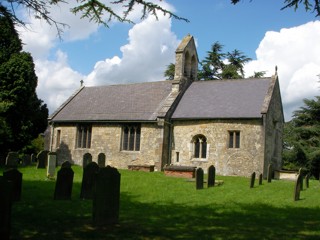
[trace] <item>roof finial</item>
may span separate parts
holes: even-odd
[[[84,82],[81,78],[80,83],[81,88],[82,87]]]
[[[275,75],[277,75],[278,68],[276,64],[275,69]]]

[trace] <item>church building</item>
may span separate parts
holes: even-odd
[[[281,169],[282,139],[284,120],[278,77],[276,72],[271,78],[254,78],[244,79],[203,81],[197,79],[198,59],[194,38],[188,34],[182,41],[176,50],[175,69],[175,75],[173,80],[115,85],[87,87],[83,86],[77,91],[59,108],[48,118],[51,128],[50,151],[57,152],[57,157],[59,164],[66,160],[82,166],[84,154],[88,153],[92,155],[93,161],[97,161],[99,154],[104,154],[107,165],[126,170],[130,165],[153,165],[157,171],[162,171],[165,165],[174,165],[200,167],[205,170],[211,165],[215,165],[217,175],[228,175],[249,176],[253,171],[266,177],[268,165],[272,164],[274,170]]]

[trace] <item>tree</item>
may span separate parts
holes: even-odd
[[[230,69],[232,69],[236,72],[234,72],[234,76],[240,75],[240,78],[244,78],[244,64],[250,61],[252,59],[245,55],[240,51],[236,49],[231,52],[228,52],[227,55],[227,59],[229,63],[228,65],[233,67]],[[237,77],[236,77],[234,78],[239,78]]]
[[[284,0],[284,6],[280,9],[282,10],[293,7],[295,11],[298,9],[299,5],[303,4],[305,8],[306,11],[312,11],[316,13],[316,17],[319,17],[320,15],[320,1],[318,0]],[[231,0],[231,3],[235,5],[236,4],[240,2],[242,0]]]
[[[33,139],[37,137],[39,133],[44,131],[47,125],[48,110],[46,106],[36,95],[37,77],[35,73],[33,60],[30,54],[22,51],[22,44],[14,27],[14,24],[7,14],[0,16],[0,128],[0,149],[1,153],[5,153],[10,150],[15,151],[19,150]]]
[[[167,67],[167,68],[164,73],[164,77],[165,76],[167,80],[172,80],[174,79],[175,71],[175,65],[174,63],[170,63]]]
[[[157,18],[158,11],[175,19],[183,20],[188,22],[188,19],[180,17],[157,4],[143,0],[117,0],[113,1],[93,0],[77,0],[78,5],[70,9],[71,12],[75,14],[80,14],[80,18],[87,18],[91,21],[104,25],[108,27],[108,24],[113,18],[120,22],[125,22],[132,23],[128,16],[138,4],[143,7],[141,19],[145,18],[148,14],[152,14]],[[60,0],[3,0],[0,4],[0,15],[8,14],[12,21],[16,24],[25,24],[15,13],[15,9],[18,5],[23,7],[37,18],[45,20],[49,24],[55,26],[60,37],[63,29],[67,24],[58,22],[50,16],[50,7],[55,6],[60,6],[68,1]],[[118,14],[113,8],[121,3],[123,10],[122,14]]]

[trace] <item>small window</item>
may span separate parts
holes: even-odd
[[[229,131],[229,148],[240,148],[240,131]]]
[[[179,152],[176,152],[176,162],[179,162]]]
[[[76,144],[77,148],[90,148],[91,146],[91,139],[92,129],[91,125],[79,125],[77,128],[77,140]]]
[[[141,126],[139,125],[124,125],[122,129],[122,135],[121,146],[121,150],[130,151],[139,151],[140,149],[140,142],[141,130]]]
[[[198,135],[193,138],[193,157],[196,158],[206,158],[207,148],[207,141],[205,136],[201,135]]]
[[[58,129],[56,135],[56,148],[59,148],[61,139],[61,131],[62,130]]]

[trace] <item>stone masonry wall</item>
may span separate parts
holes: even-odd
[[[210,165],[215,165],[217,174],[222,175],[231,175],[248,176],[254,171],[258,175],[263,172],[264,160],[264,136],[263,132],[262,119],[255,120],[208,120],[186,121],[174,121],[173,138],[173,145],[171,157],[171,163],[175,165],[202,167],[205,172]],[[193,151],[192,138],[200,133],[207,138],[207,154],[206,159],[197,159],[193,158]],[[240,131],[240,148],[228,148],[229,131]],[[179,154],[179,162],[177,162],[177,151]]]
[[[142,123],[141,128],[140,151],[120,151],[122,124],[105,123],[103,124],[93,124],[92,127],[91,148],[76,148],[76,125],[66,125],[55,126],[54,131],[52,149],[53,151],[57,151],[59,165],[66,160],[70,161],[75,164],[82,165],[82,158],[85,153],[89,152],[92,156],[93,161],[97,162],[99,152],[106,154],[106,164],[121,169],[127,169],[128,165],[138,165],[140,164],[155,165],[155,170],[159,170],[160,168],[162,154],[163,136],[163,127],[157,125],[157,123]],[[61,134],[60,139],[60,146],[57,148],[56,144],[57,130],[60,130]]]

